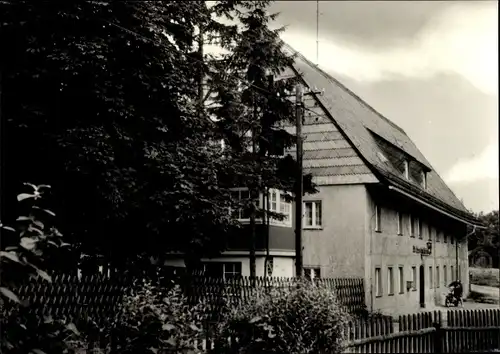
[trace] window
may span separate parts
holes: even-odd
[[[404,294],[405,285],[404,282],[404,270],[403,266],[399,266],[399,292],[400,294]]]
[[[432,266],[429,266],[429,288],[432,289],[433,287],[433,271]]]
[[[320,268],[316,268],[306,267],[304,269],[304,276],[305,278],[310,280],[314,279],[321,278],[321,275]]]
[[[453,264],[450,268],[451,272],[451,278],[450,276],[451,281],[454,281],[455,279],[454,267]]]
[[[416,291],[417,287],[417,271],[416,266],[412,266],[412,281],[413,285],[412,290],[415,291]]]
[[[393,267],[388,267],[388,295],[394,295],[394,280]]]
[[[403,221],[403,213],[399,212],[397,213],[398,219],[398,235],[403,235],[403,228],[404,230]]]
[[[285,192],[273,189],[270,189],[268,194],[269,202],[269,210],[273,212],[282,214],[284,215],[284,219],[280,221],[276,220],[272,220],[273,223],[285,224],[286,225],[291,225],[291,203],[285,199]]]
[[[432,227],[429,223],[427,228],[428,230],[428,240],[431,241],[432,241]]]
[[[308,201],[304,203],[305,214],[304,227],[307,228],[320,228],[322,225],[322,208],[321,201]]]
[[[201,269],[206,276],[216,278],[220,278],[227,279],[236,277],[242,275],[241,271],[242,265],[241,267],[241,262],[207,262],[201,264]]]
[[[423,232],[422,221],[419,217],[418,219],[418,228],[417,232],[420,240],[421,239],[423,238]]]
[[[435,242],[440,242],[440,234],[441,232],[437,229],[436,228],[435,235]]]
[[[425,171],[422,171],[421,174],[421,183],[422,183],[421,185],[423,189],[427,189],[427,175]]]
[[[250,193],[248,189],[242,189],[238,190],[233,190],[231,193],[232,199],[237,202],[241,202],[243,204],[250,199]],[[240,208],[238,209],[232,210],[231,214],[233,218],[241,220],[249,219],[250,217],[250,209],[246,208]]]
[[[444,284],[445,288],[448,284],[447,278],[448,280],[447,273],[447,267],[445,264],[443,267],[443,276]]]
[[[376,296],[378,297],[382,296],[382,280],[381,269],[379,268],[375,268],[375,278]]]
[[[440,270],[438,265],[436,268],[436,288],[439,288],[440,286]]]
[[[377,205],[375,205],[375,231],[380,232],[381,230],[381,208]]]
[[[230,263],[223,263],[224,274],[223,277],[225,279],[235,278],[236,277],[241,276],[241,262],[232,262]]]
[[[404,162],[404,175],[405,179],[409,180],[409,162],[410,161],[406,160]]]
[[[450,235],[450,243],[453,244],[454,244],[454,239],[453,235]]]
[[[409,216],[410,220],[410,235],[411,237],[415,237],[416,231],[416,220],[414,216],[410,214]]]
[[[448,239],[447,234],[448,233],[443,232],[443,242],[446,243],[447,243],[447,237]]]

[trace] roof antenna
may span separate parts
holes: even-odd
[[[316,27],[316,33],[317,37],[316,44],[316,64],[318,67],[319,63],[319,14],[320,16],[319,7],[319,0],[317,0],[316,3],[317,7],[316,16],[316,22],[317,20]]]

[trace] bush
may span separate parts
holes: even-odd
[[[25,183],[31,189],[29,193],[20,193],[17,198],[26,214],[17,218],[15,227],[6,226],[0,222],[2,237],[0,253],[0,277],[1,281],[0,292],[0,352],[19,353],[60,353],[67,352],[66,340],[74,336],[77,332],[74,324],[48,317],[42,318],[32,312],[29,304],[18,297],[17,292],[19,286],[27,283],[31,278],[38,277],[50,282],[50,274],[43,269],[47,264],[47,260],[54,259],[63,254],[69,245],[63,241],[61,233],[53,226],[51,218],[55,216],[53,212],[43,207],[43,191],[50,189],[50,186],[44,185],[37,186]]]
[[[498,268],[470,268],[469,271],[471,284],[486,286],[496,287],[500,286],[500,277]]]
[[[232,308],[218,326],[217,331],[217,342],[221,349],[236,353],[338,353],[342,351],[343,333],[345,327],[350,319],[348,313],[339,306],[333,291],[325,287],[307,282],[300,282],[297,287],[285,289],[257,290],[257,296],[248,303]],[[228,344],[228,338],[231,338],[231,344]]]
[[[116,351],[120,353],[202,353],[194,347],[195,339],[199,341],[203,338],[204,307],[201,303],[192,307],[187,301],[178,285],[166,290],[153,286],[149,281],[144,281],[131,296],[126,296],[123,303],[122,312],[116,324],[111,333],[112,341],[116,343]]]

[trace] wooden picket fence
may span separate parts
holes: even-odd
[[[399,331],[395,332],[391,326],[381,320],[377,320],[370,322],[352,324],[355,328],[350,330],[346,338],[346,352],[355,353],[445,353],[485,351],[500,350],[500,309],[491,309],[487,310],[480,309],[476,310],[449,310],[445,313],[448,321],[444,321],[441,311],[437,311],[399,316]],[[371,333],[370,337],[365,333]]]
[[[224,306],[224,301],[229,301],[233,304],[241,304],[255,297],[258,292],[263,289],[288,289],[297,286],[297,278],[261,277],[257,277],[253,279],[249,277],[241,277],[230,279],[210,278],[202,276],[188,276],[182,282],[182,286],[189,302],[193,303],[203,302],[210,306],[214,312],[218,312],[218,307]],[[365,302],[364,284],[362,278],[345,278],[343,279],[317,279],[312,281],[315,285],[325,287],[334,291],[341,306],[351,313],[360,313],[366,309]]]

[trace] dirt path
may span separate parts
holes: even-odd
[[[472,284],[471,286],[471,290],[496,299],[499,299],[500,295],[500,291],[499,288],[487,286],[477,285]]]

